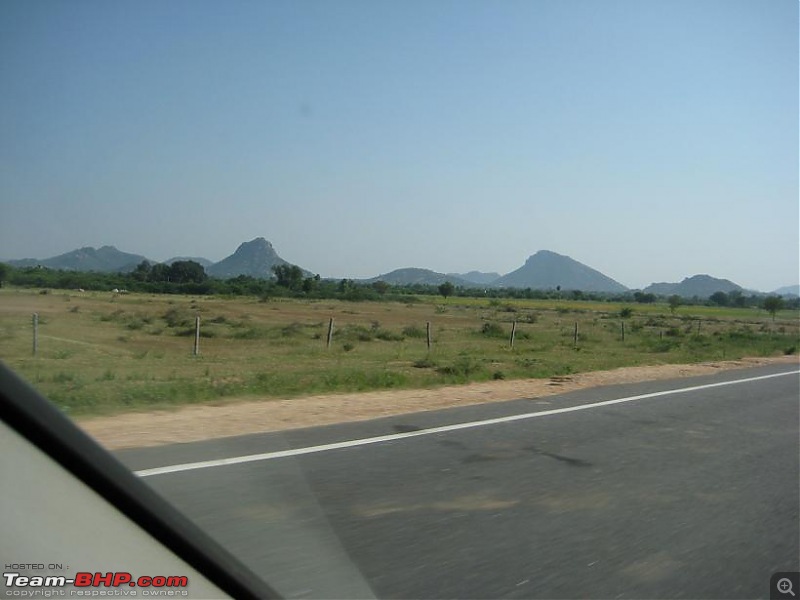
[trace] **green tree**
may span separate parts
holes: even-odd
[[[148,281],[150,277],[151,269],[152,269],[151,265],[147,260],[143,260],[142,262],[137,265],[133,272],[131,272],[131,277],[138,281]]]
[[[155,282],[165,282],[170,281],[170,268],[167,264],[159,263],[151,266],[148,277],[148,281]]]
[[[381,295],[385,295],[391,286],[385,281],[380,280],[372,283],[372,288]]]
[[[272,267],[272,270],[275,275],[278,285],[293,291],[297,291],[302,288],[303,278],[303,273],[301,268],[295,265],[284,264],[282,265],[276,265]]]
[[[10,266],[4,263],[0,263],[0,287],[2,287],[4,282],[8,279],[11,270]]]
[[[626,319],[631,317],[634,311],[633,308],[629,307],[623,307],[620,311],[619,315],[622,319]]]
[[[449,296],[452,295],[455,290],[454,286],[451,282],[447,281],[438,286],[438,290],[440,295],[442,295],[445,299]]]
[[[308,277],[303,280],[302,287],[303,291],[307,294],[315,291],[319,288],[319,284],[321,279],[319,273],[313,277]]]
[[[682,304],[682,298],[678,295],[674,294],[674,295],[669,296],[668,301],[670,312],[674,315],[678,307]]]
[[[709,297],[710,302],[716,305],[721,306],[728,306],[728,295],[724,292],[718,291],[714,293]]]
[[[773,322],[775,319],[776,313],[784,308],[784,301],[782,297],[778,296],[769,296],[764,299],[763,304],[763,308],[769,312],[772,316]]]
[[[177,283],[202,283],[207,277],[204,268],[198,263],[194,261],[176,261],[169,266],[168,273],[169,281]]]
[[[741,290],[733,290],[728,293],[728,304],[731,306],[740,307],[744,307],[746,304],[746,299],[743,294]]]

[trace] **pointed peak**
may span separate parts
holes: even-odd
[[[257,237],[252,240],[247,242],[244,242],[239,245],[239,249],[250,248],[257,248],[272,249],[273,247],[269,241],[262,237]]]

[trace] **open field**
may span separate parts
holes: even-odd
[[[128,294],[0,289],[0,358],[71,414],[98,414],[248,398],[285,398],[315,394],[402,388],[432,387],[496,379],[546,378],[633,365],[653,365],[780,355],[797,352],[800,335],[797,310],[779,312],[776,319],[757,309],[681,306],[673,316],[665,304],[629,305],[633,315],[622,320],[620,304],[573,301],[496,300],[422,297],[411,303],[280,300]],[[39,313],[39,349],[33,357],[31,314]],[[195,316],[201,317],[200,356],[192,356]],[[328,320],[335,318],[333,345],[326,349]],[[426,322],[432,323],[433,347],[429,353],[426,344]],[[517,321],[514,349],[509,346],[512,321]],[[577,322],[578,341],[573,340]]]

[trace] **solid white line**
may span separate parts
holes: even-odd
[[[786,372],[735,380],[668,390],[581,405],[470,422],[460,423],[415,431],[345,441],[309,447],[189,463],[140,470],[133,473],[139,476],[145,477],[222,466],[276,459],[354,447],[434,434],[498,424],[590,409],[640,400],[756,381],[800,373],[800,370]]]

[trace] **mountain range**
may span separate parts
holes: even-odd
[[[113,246],[106,245],[98,249],[91,247],[85,247],[53,257],[45,259],[39,259],[29,258],[5,261],[10,265],[16,267],[30,267],[41,266],[54,269],[81,271],[114,272],[123,272],[132,271],[138,264],[147,259],[143,256],[120,251]]]
[[[529,257],[521,267],[505,275],[475,271],[445,274],[422,268],[404,268],[361,281],[366,284],[380,280],[396,285],[439,285],[448,281],[459,287],[487,287],[576,290],[587,292],[621,293],[629,291],[627,287],[598,271],[567,256],[546,250],[541,250]],[[209,276],[223,278],[245,275],[260,278],[273,277],[272,267],[291,263],[280,256],[269,241],[262,237],[240,244],[233,254],[216,263],[201,257],[175,257],[164,262],[168,264],[180,260],[191,260],[202,264]],[[4,261],[15,267],[31,267],[40,266],[56,269],[81,271],[130,272],[143,261],[154,262],[141,255],[123,252],[111,245],[99,248],[85,247],[57,256],[45,259],[25,259]],[[642,291],[659,295],[678,295],[684,297],[707,297],[718,291],[728,293],[734,291],[749,292],[733,282],[704,275],[695,275],[677,283],[653,283]],[[794,285],[781,288],[772,292],[783,295],[800,295],[800,286]],[[313,275],[310,271],[303,269],[306,276]]]

